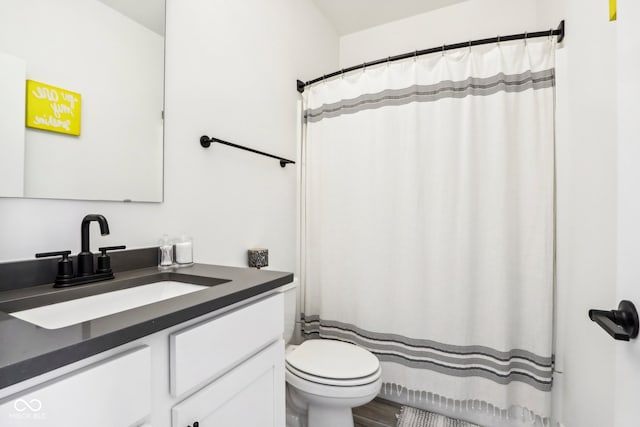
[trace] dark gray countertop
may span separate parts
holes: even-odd
[[[155,267],[119,272],[113,280],[69,288],[56,289],[50,284],[10,290],[0,293],[0,388],[6,387],[170,327],[272,290],[293,281],[293,273],[199,264],[162,273]],[[48,304],[104,292],[105,288],[113,290],[161,280],[171,280],[206,285],[210,288],[63,328],[51,330],[40,327],[11,316],[8,312],[30,308],[35,305]],[[216,279],[227,281],[219,285]]]

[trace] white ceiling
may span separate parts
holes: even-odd
[[[368,28],[405,18],[457,3],[460,3],[467,0],[312,0],[334,26],[339,35],[343,35],[359,31]]]
[[[467,0],[312,0],[332,24],[340,36],[412,16]],[[164,35],[165,21],[165,0],[98,0],[120,12],[160,35]]]
[[[125,15],[144,26],[160,35],[164,36],[165,26],[165,0],[98,0]]]

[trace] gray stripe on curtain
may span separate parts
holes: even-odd
[[[304,117],[306,122],[317,122],[326,118],[330,118],[388,106],[396,106],[416,102],[432,102],[447,98],[463,98],[469,96],[486,96],[501,92],[513,93],[526,91],[530,89],[537,90],[555,86],[555,68],[536,72],[527,71],[519,74],[509,75],[501,73],[485,78],[476,78],[472,77],[459,81],[444,81],[431,85],[413,85],[409,87],[400,89],[390,89],[374,94],[364,94],[355,98],[324,105],[318,108],[305,110]]]
[[[507,384],[513,381],[524,382],[541,391],[551,391],[552,379],[552,359],[536,355],[528,351],[517,349],[505,352],[482,346],[457,346],[426,340],[419,340],[392,334],[375,333],[363,330],[355,326],[339,322],[321,320],[316,316],[304,316],[303,321],[303,334],[308,338],[320,337],[340,340],[357,344],[370,350],[382,361],[398,363],[408,367],[430,370],[449,375],[461,377],[482,377],[500,384]]]
[[[319,325],[325,328],[334,328],[352,332],[358,335],[371,340],[395,342],[418,348],[438,350],[439,351],[459,355],[467,355],[478,354],[490,357],[500,361],[505,361],[517,358],[528,360],[537,365],[543,368],[550,368],[552,365],[552,358],[540,356],[526,350],[520,349],[513,349],[507,352],[497,350],[489,347],[477,345],[462,346],[446,344],[430,340],[411,338],[395,334],[381,333],[367,331],[351,324],[330,320],[320,319],[318,315],[303,315],[303,321],[306,327],[314,328],[314,324]]]

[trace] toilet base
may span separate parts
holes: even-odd
[[[312,405],[303,408],[304,403],[300,400],[296,393],[292,393],[287,386],[286,427],[323,427],[327,426],[336,427],[354,427],[352,411],[350,407],[328,407]]]
[[[343,389],[334,390],[337,394],[349,392],[354,394],[348,397],[335,397],[310,393],[299,389],[289,383],[286,386],[286,401],[287,427],[354,427],[352,408],[363,405],[374,399],[381,387],[381,379],[379,378],[373,383],[358,387],[347,387]],[[323,386],[308,384],[309,386],[323,389]],[[353,393],[356,389],[359,393]]]
[[[293,393],[291,388],[287,383],[286,388],[286,427],[307,427],[308,411],[308,404],[299,398],[299,394]]]
[[[315,406],[310,406],[308,413],[308,423],[307,427],[322,427],[326,426],[339,427],[354,427],[352,411],[350,407],[334,408]]]

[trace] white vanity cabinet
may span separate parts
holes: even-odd
[[[141,425],[151,414],[151,392],[150,347],[143,346],[104,360],[11,396],[0,401],[0,424],[4,427],[24,427],[28,426],[51,427],[105,427]]]
[[[283,324],[283,295],[277,291],[268,296],[257,297],[191,320],[10,387],[0,391],[0,427],[188,427],[197,422],[200,427],[283,427],[285,423],[285,394]]]

